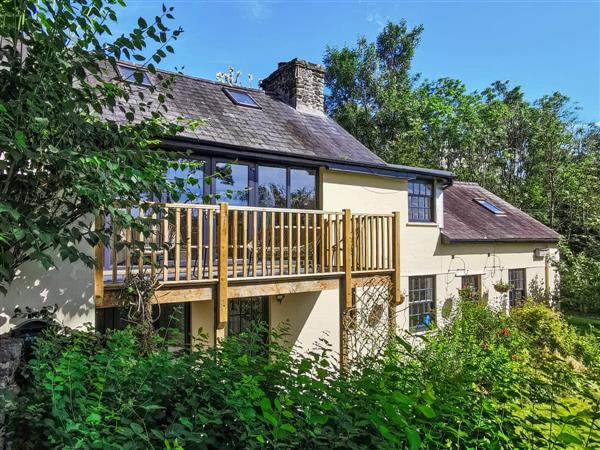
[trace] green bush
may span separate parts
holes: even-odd
[[[103,335],[58,329],[37,341],[34,358],[24,372],[23,388],[12,408],[9,426],[16,448],[181,448],[345,448],[590,448],[600,445],[599,415],[598,342],[595,337],[577,336],[559,315],[543,306],[527,304],[508,317],[475,303],[462,304],[454,321],[415,347],[399,337],[381,359],[364,361],[341,373],[335,365],[335,355],[326,343],[308,354],[298,354],[281,346],[281,330],[275,332],[265,349],[264,330],[259,329],[238,338],[227,338],[217,350],[198,345],[191,351],[169,352],[166,342],[159,342],[156,352],[140,356],[133,329]]]

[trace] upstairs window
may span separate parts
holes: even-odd
[[[432,181],[422,180],[413,180],[409,182],[408,188],[409,204],[409,222],[434,222],[434,189]]]
[[[490,201],[486,199],[474,199],[474,200],[489,211],[497,215],[501,215],[505,214],[503,210],[498,207]]]
[[[120,76],[126,81],[133,83],[138,83],[145,86],[151,86],[152,84],[148,74],[146,71],[133,67],[120,64],[117,64],[118,71]]]
[[[261,108],[258,104],[254,99],[249,93],[244,91],[226,88],[223,88],[223,90],[233,103],[237,105],[250,107],[257,108]]]

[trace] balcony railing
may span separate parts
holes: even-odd
[[[393,214],[349,214],[352,233],[351,245],[347,247],[344,232],[344,212],[244,207],[221,207],[213,205],[167,204],[161,210],[162,217],[153,217],[151,232],[145,234],[128,229],[114,230],[111,245],[103,251],[103,280],[105,285],[118,285],[130,274],[145,271],[153,275],[158,274],[162,282],[188,282],[217,279],[221,265],[219,249],[221,239],[225,241],[227,278],[231,280],[241,279],[338,273],[345,271],[345,252],[350,251],[351,271],[393,271]],[[130,213],[135,217],[150,217],[150,213],[141,208],[134,208]],[[125,242],[133,245],[123,246]]]
[[[158,214],[157,209],[137,207],[128,211],[135,217],[150,222],[150,232],[142,233],[133,228],[114,229],[110,245],[96,248],[96,298],[102,298],[105,289],[114,289],[121,285],[128,275],[142,272],[157,277],[163,286],[174,285],[215,283],[226,288],[221,294],[226,295],[227,283],[311,277],[342,277],[345,282],[346,303],[350,301],[352,275],[385,274],[396,274],[399,280],[399,214],[354,214],[347,210],[339,212],[230,206],[224,203],[219,205],[162,204]],[[104,226],[110,218],[97,220],[97,226]]]

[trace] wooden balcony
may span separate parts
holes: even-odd
[[[151,233],[143,234],[130,229],[114,230],[110,246],[98,246],[96,253],[95,294],[97,307],[113,306],[117,293],[127,275],[143,272],[158,278],[157,302],[163,303],[215,299],[219,301],[218,316],[221,323],[227,317],[227,299],[258,295],[272,295],[326,289],[339,286],[345,298],[344,304],[351,305],[352,288],[360,283],[360,279],[369,276],[394,276],[395,294],[399,299],[399,214],[354,214],[349,210],[338,212],[230,206],[224,203],[218,205],[162,204],[159,217],[153,208],[133,208],[132,216],[151,222]],[[104,226],[104,221],[99,219],[96,226]],[[133,244],[124,247],[123,242]]]

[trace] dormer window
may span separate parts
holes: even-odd
[[[489,200],[481,198],[479,198],[473,199],[483,207],[496,215],[503,215],[506,213],[505,212],[494,204]]]
[[[228,88],[222,88],[225,93],[234,104],[241,106],[256,108],[260,109],[259,105],[249,93],[241,90],[232,89]]]
[[[123,80],[133,83],[137,83],[146,86],[150,86],[152,85],[151,81],[147,72],[141,69],[134,67],[121,64],[117,64],[117,68],[119,73]]]

